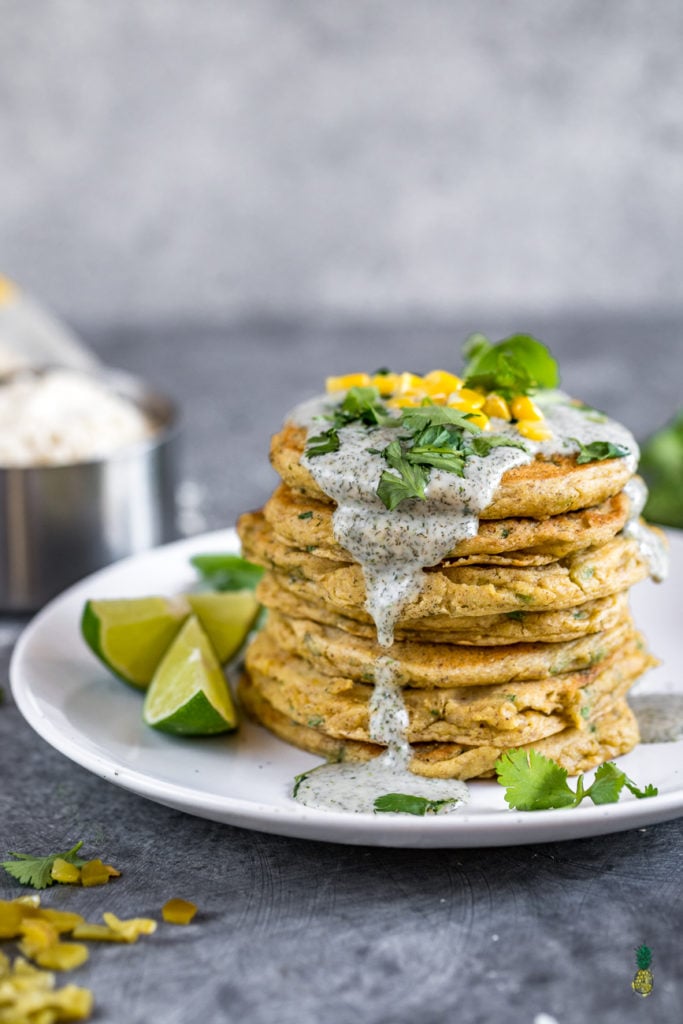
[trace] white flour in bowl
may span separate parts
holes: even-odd
[[[55,369],[41,374],[21,373],[0,385],[0,467],[22,467],[70,464],[93,460],[110,454],[123,447],[143,440],[154,433],[154,424],[131,402],[121,397],[95,378],[69,370]]]

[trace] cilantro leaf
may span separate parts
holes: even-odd
[[[654,522],[676,527],[683,527],[683,409],[672,421],[648,439],[643,448],[640,469],[649,487],[649,497],[644,513],[646,518]]]
[[[237,555],[231,554],[208,554],[193,556],[190,560],[191,564],[197,569],[205,582],[214,589],[220,591],[232,591],[248,589],[255,589],[262,576],[264,571],[262,567],[256,565]]]
[[[340,447],[340,441],[336,427],[332,427],[320,434],[308,439],[305,454],[309,458],[311,458],[325,454],[338,451]]]
[[[375,812],[388,813],[405,813],[419,816],[423,816],[428,813],[436,813],[445,806],[451,806],[457,802],[456,798],[451,799],[433,800],[424,797],[405,794],[391,793],[376,798],[373,805]]]
[[[630,453],[628,448],[605,441],[596,441],[586,445],[582,444],[577,438],[569,438],[580,447],[579,453],[577,457],[577,464],[584,464],[596,461],[602,461],[613,458],[621,458],[626,456]]]
[[[316,770],[316,768],[313,768],[306,771],[295,776],[294,781],[292,792],[292,796],[296,797],[300,787],[302,783],[310,774]]]
[[[511,808],[529,811],[572,806],[575,801],[575,795],[567,783],[567,771],[554,761],[533,750],[514,749],[504,752],[495,764],[498,782],[506,788],[505,799]]]
[[[520,440],[502,435],[484,435],[480,435],[467,440],[466,452],[482,457],[487,456],[494,447],[514,447],[528,452],[527,446]]]
[[[310,510],[302,513],[298,514],[298,519],[303,520],[307,520],[312,518],[314,513]]]
[[[466,343],[465,354],[468,361],[464,373],[466,387],[482,387],[488,391],[495,391],[508,397],[515,394],[526,394],[539,388],[550,389],[557,387],[560,378],[557,363],[545,345],[529,335],[517,334],[492,345],[484,336],[477,335],[474,340]]]
[[[414,433],[431,426],[448,425],[477,434],[481,432],[481,428],[471,421],[468,414],[446,406],[439,406],[431,403],[405,410],[400,419],[399,424],[409,432]]]
[[[55,853],[44,857],[38,857],[33,855],[9,852],[8,856],[15,859],[6,861],[1,864],[7,873],[23,885],[32,887],[40,890],[52,885],[54,881],[51,876],[51,871],[55,860],[59,858],[81,867],[86,862],[76,855],[84,843],[78,842],[68,851]]]
[[[332,421],[334,427],[338,428],[359,421],[368,426],[383,425],[396,422],[396,417],[392,416],[380,398],[379,390],[372,386],[357,386],[349,389],[344,398],[335,408],[328,418]]]
[[[619,769],[613,762],[606,762],[597,769],[593,783],[582,795],[589,797],[597,805],[617,802],[623,788],[626,778],[625,773]],[[578,781],[582,784],[583,776],[580,776]]]
[[[653,796],[657,796],[659,792],[658,788],[651,784],[647,784],[643,790],[639,789],[634,782],[625,775],[624,782],[625,787],[638,799],[648,798]]]
[[[577,806],[587,797],[596,805],[618,802],[624,786],[639,799],[658,795],[658,789],[649,783],[642,791],[612,762],[606,762],[597,769],[593,783],[585,789],[585,775],[579,775],[575,793],[567,783],[567,771],[554,761],[534,750],[517,749],[504,752],[495,764],[498,782],[506,788],[505,798],[510,807],[525,811]]]
[[[419,466],[412,466],[407,462],[402,462],[399,470],[400,475],[387,471],[382,472],[377,489],[377,494],[388,510],[392,511],[404,500],[412,498],[421,499],[425,498],[425,488],[428,478],[427,470]]]

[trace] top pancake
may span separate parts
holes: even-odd
[[[541,519],[601,504],[620,492],[633,473],[626,460],[618,458],[578,465],[575,456],[555,455],[549,460],[538,457],[534,462],[508,470],[504,475],[492,502],[479,514],[482,520],[492,520],[514,517]],[[287,421],[281,431],[272,438],[270,455],[273,466],[283,481],[294,491],[321,502],[330,502],[300,459],[304,452],[307,432],[305,427]]]

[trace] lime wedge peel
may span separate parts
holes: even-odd
[[[86,603],[81,622],[82,635],[93,652],[116,676],[137,689],[147,689],[157,667],[190,613],[190,607],[184,598],[148,597],[136,599],[91,600]]]
[[[146,724],[156,729],[177,735],[192,736],[213,735],[237,728],[237,715],[225,678],[213,647],[196,616],[192,615],[187,620],[158,666],[146,695],[143,711],[143,719]]]

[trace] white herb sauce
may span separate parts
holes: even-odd
[[[486,457],[469,456],[465,463],[463,477],[433,468],[426,490],[426,500],[406,500],[394,511],[387,510],[375,492],[387,464],[383,458],[367,449],[382,449],[398,436],[395,427],[370,429],[357,423],[338,429],[339,450],[302,460],[323,492],[338,504],[332,521],[336,539],[362,567],[366,590],[366,607],[376,626],[378,643],[388,649],[393,642],[394,627],[404,605],[420,596],[425,568],[438,565],[460,541],[478,533],[480,513],[491,504],[506,471],[532,462],[537,454],[547,457],[572,454],[594,441],[608,441],[628,449],[626,460],[632,473],[640,455],[634,438],[624,426],[606,418],[590,416],[560,393],[554,393],[543,411],[553,439],[541,443],[524,439],[525,450],[514,447],[495,447]],[[423,796],[430,800],[453,799],[443,812],[449,811],[467,800],[468,788],[459,781],[421,778],[408,771],[412,751],[405,737],[408,719],[400,687],[396,683],[392,659],[384,655],[376,664],[375,687],[370,703],[369,734],[374,741],[388,748],[385,753],[366,764],[326,764],[307,775],[298,785],[296,798],[310,807],[371,813],[376,796],[392,792]],[[295,408],[288,419],[307,428],[309,439],[327,428],[326,416],[342,396],[322,396]],[[520,441],[516,427],[502,420],[491,419],[492,432]]]
[[[624,489],[630,503],[630,511],[628,520],[623,529],[624,535],[635,540],[642,558],[647,562],[652,579],[658,582],[663,581],[668,574],[669,563],[667,547],[660,534],[649,528],[641,518],[641,514],[647,501],[648,491],[644,481],[639,477],[633,477],[626,485]]]

